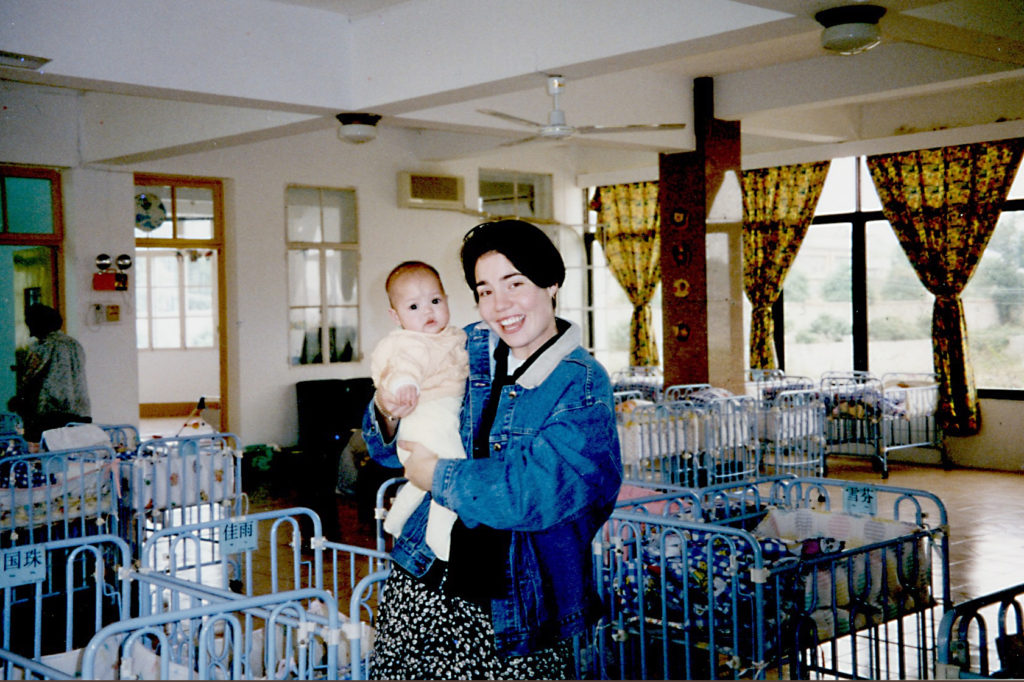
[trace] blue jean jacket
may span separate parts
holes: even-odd
[[[591,544],[596,532],[609,517],[623,477],[610,380],[604,368],[580,346],[580,329],[572,325],[526,370],[515,384],[503,388],[490,436],[490,457],[485,459],[441,459],[436,466],[431,492],[437,502],[455,511],[468,528],[481,524],[512,531],[507,566],[507,593],[490,605],[497,652],[509,655],[523,655],[580,633],[592,618],[596,603]],[[461,433],[466,452],[473,452],[473,433],[491,389],[493,333],[483,322],[466,327],[470,370],[461,416]],[[392,559],[416,577],[424,575],[436,559],[424,541],[429,495],[407,521],[392,551]],[[401,467],[393,443],[384,443],[371,402],[363,418],[364,437],[371,456],[384,466]]]

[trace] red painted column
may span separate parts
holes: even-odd
[[[660,213],[664,368],[665,385],[685,383],[703,383],[708,381],[708,348],[706,248],[705,244],[707,215],[727,169],[740,174],[740,123],[713,119],[713,91],[711,78],[697,78],[694,83],[694,118],[696,147],[694,152],[659,155],[659,209]]]

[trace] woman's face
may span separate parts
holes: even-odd
[[[519,271],[514,266],[503,254],[496,252],[487,252],[478,259],[475,266],[476,290],[480,315],[509,347],[514,358],[526,359],[557,333],[552,299],[559,288],[556,284],[545,288],[539,287]]]

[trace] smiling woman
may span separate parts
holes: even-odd
[[[596,597],[589,541],[609,515],[621,483],[622,472],[610,380],[604,368],[582,347],[580,327],[555,316],[554,299],[566,275],[561,255],[542,229],[520,220],[502,220],[479,225],[465,236],[461,254],[465,278],[477,299],[482,321],[465,327],[469,374],[459,428],[466,459],[443,458],[420,442],[394,439],[397,421],[411,413],[407,407],[383,391],[367,409],[362,428],[370,455],[383,466],[403,466],[407,479],[429,495],[406,519],[391,551],[396,567],[384,589],[370,674],[373,679],[469,678],[496,679],[559,679],[572,677],[572,638],[591,624]],[[434,502],[455,513],[447,561],[431,550],[428,506]]]

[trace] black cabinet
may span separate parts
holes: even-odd
[[[296,384],[298,415],[298,446],[308,452],[340,452],[347,442],[353,428],[361,427],[362,416],[374,392],[373,381],[369,378],[360,377],[348,379],[327,379],[303,381]]]

